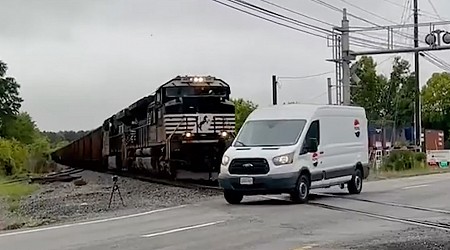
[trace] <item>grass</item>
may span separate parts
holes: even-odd
[[[14,212],[18,209],[20,204],[20,200],[24,197],[30,195],[38,189],[38,185],[32,185],[25,183],[21,182],[9,183],[4,183],[7,181],[4,179],[0,181],[0,197],[5,197],[8,203],[10,212]]]
[[[427,166],[423,167],[419,167],[411,169],[400,171],[394,171],[378,170],[371,169],[371,171],[369,176],[369,180],[377,180],[388,179],[401,178],[425,175],[444,173],[450,173],[450,169],[433,168],[425,167]]]

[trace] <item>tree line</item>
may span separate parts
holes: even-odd
[[[89,131],[61,131],[57,132],[45,131],[40,131],[30,115],[26,112],[21,111],[22,99],[19,93],[20,85],[13,77],[7,75],[8,65],[0,60],[0,175],[12,175],[26,172],[30,163],[45,159],[52,150],[63,146],[86,135]],[[353,105],[363,106],[366,110],[368,119],[373,123],[384,123],[388,121],[397,127],[413,126],[414,118],[415,75],[410,69],[411,65],[408,61],[399,57],[395,57],[392,63],[391,73],[388,77],[376,71],[377,64],[372,57],[365,56],[360,58],[352,67],[356,77],[351,77],[351,100]],[[421,90],[422,114],[423,128],[444,130],[447,139],[450,132],[450,72],[440,72],[433,74]],[[249,100],[239,98],[231,100],[235,103],[236,115],[236,131],[238,131],[248,116],[258,105]]]

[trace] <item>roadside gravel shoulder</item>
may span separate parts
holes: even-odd
[[[395,250],[399,249],[418,250],[428,249],[433,250],[446,250],[450,249],[450,242],[448,239],[448,233],[441,230],[430,229],[421,227],[411,227],[406,230],[398,231],[389,231],[380,235],[374,235],[373,237],[366,239],[359,239],[352,242],[348,242],[341,244],[334,244],[327,246],[331,249],[343,249],[366,250]]]
[[[87,184],[82,186],[75,186],[73,182],[64,183],[58,182],[42,185],[38,191],[32,195],[22,200],[19,208],[16,214],[12,214],[7,212],[0,213],[0,230],[5,229],[10,229],[11,225],[15,228],[36,226],[109,216],[116,216],[136,212],[146,211],[161,208],[193,203],[217,197],[221,193],[213,190],[190,189],[170,186],[146,182],[124,177],[119,178],[118,184],[125,206],[122,205],[117,190],[114,194],[110,210],[108,206],[113,184],[111,175],[89,171],[83,171],[80,175]],[[0,211],[7,211],[5,202],[0,200]]]

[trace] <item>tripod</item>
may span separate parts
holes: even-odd
[[[124,202],[121,195],[119,187],[117,183],[118,179],[117,177],[113,177],[113,186],[109,202],[108,209],[110,208],[111,204],[114,194],[115,191],[117,190],[118,193],[123,206],[125,206]]]

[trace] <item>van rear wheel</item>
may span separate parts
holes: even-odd
[[[224,197],[226,201],[230,204],[239,204],[243,199],[243,194],[234,191],[228,190],[224,190]]]
[[[299,178],[295,190],[292,191],[290,195],[291,201],[298,204],[303,204],[308,202],[309,196],[310,187],[309,182],[309,178],[305,175],[302,174]]]
[[[363,175],[361,170],[360,169],[356,169],[355,173],[350,181],[349,183],[348,181],[347,187],[350,194],[358,194],[362,191],[363,179]]]

